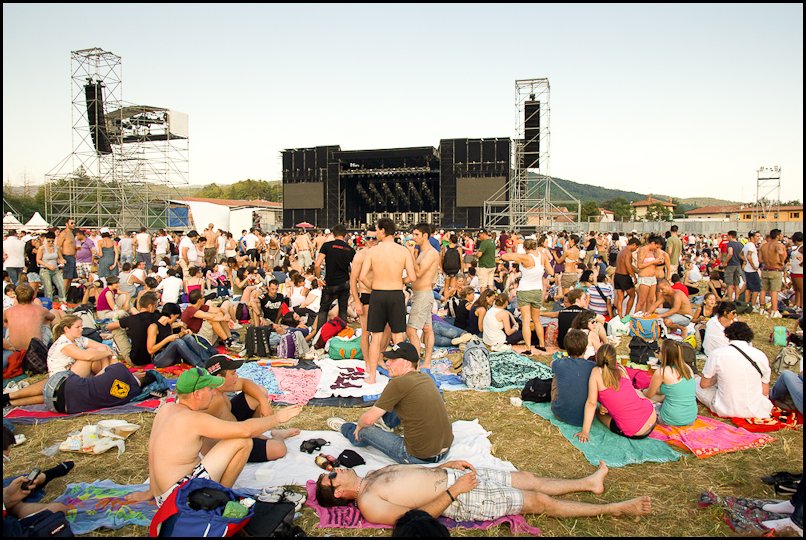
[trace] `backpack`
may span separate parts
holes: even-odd
[[[748,314],[753,312],[752,304],[739,300],[737,300],[734,302],[737,314]]]
[[[658,357],[660,353],[660,347],[656,341],[646,341],[642,338],[638,336],[634,336],[630,341],[629,346],[629,355],[632,362],[643,364],[647,364],[649,357]]]
[[[538,403],[546,403],[551,401],[551,387],[552,389],[553,378],[547,379],[541,379],[540,377],[536,377],[527,382],[521,392],[521,399],[524,401],[528,401]]]
[[[315,344],[315,349],[321,349],[325,347],[326,342],[344,329],[347,325],[344,320],[338,317],[335,317],[322,325],[318,339]]]
[[[48,348],[42,340],[37,338],[32,338],[26,351],[23,361],[23,367],[24,371],[34,374],[42,374],[48,372],[47,358],[48,354]]]
[[[44,509],[40,511],[21,519],[18,519],[10,515],[4,517],[4,536],[9,537],[34,537],[38,538],[49,537],[74,537],[72,530],[64,512],[54,512],[50,510]]]
[[[248,326],[246,330],[245,347],[245,354],[247,358],[256,356],[266,358],[270,356],[270,342],[271,326]]]
[[[659,319],[655,318],[649,319],[632,317],[629,323],[629,332],[631,336],[639,337],[645,341],[652,342],[656,341],[661,335],[661,328]]]
[[[183,537],[232,536],[246,526],[254,514],[254,505],[248,509],[246,516],[238,518],[228,518],[223,516],[224,505],[209,509],[201,508],[197,510],[191,508],[189,499],[199,490],[206,489],[220,494],[231,501],[237,501],[243,498],[240,494],[212,480],[201,478],[192,478],[174,490],[164,502],[152,519],[149,531],[151,537],[163,536],[174,537]]]
[[[487,388],[491,385],[491,370],[489,360],[489,352],[485,346],[481,341],[474,339],[467,343],[463,356],[461,378],[467,387],[476,389]]]
[[[459,247],[453,248],[447,247],[443,259],[443,268],[446,273],[450,273],[457,272],[461,269],[461,265],[460,256],[458,251]]]
[[[698,373],[696,361],[696,350],[688,341],[684,340],[684,341],[679,342],[682,350],[682,354],[684,362],[692,369],[693,375]]]
[[[82,321],[82,327],[85,329],[97,329],[97,324],[94,316],[90,307],[86,305],[83,305],[73,311],[73,315],[80,317]]]
[[[362,360],[364,359],[360,344],[360,335],[350,339],[345,339],[337,336],[330,339],[327,344],[329,358],[338,360],[339,359],[355,359]]]
[[[82,302],[84,294],[84,285],[72,284],[67,292],[66,297],[67,303],[75,304],[79,304]]]
[[[797,366],[802,360],[802,351],[794,346],[785,346],[780,351],[772,363],[772,367],[776,372],[780,373],[782,369]]]
[[[308,352],[309,348],[301,331],[289,330],[286,334],[282,335],[277,350],[277,356],[281,358],[301,358]]]
[[[300,527],[294,524],[295,504],[290,502],[269,502],[257,501],[254,507],[254,514],[247,525],[242,529],[241,534],[248,537],[259,537],[263,538],[274,537],[304,537],[308,536]]]

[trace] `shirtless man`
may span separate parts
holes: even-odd
[[[770,317],[780,319],[781,315],[778,309],[778,294],[782,287],[783,273],[786,256],[786,249],[779,239],[781,234],[779,229],[770,230],[769,240],[760,246],[759,251],[759,258],[762,265],[761,278],[761,300],[762,308],[766,301],[766,292],[770,292],[771,302],[771,308]]]
[[[408,339],[419,353],[420,349],[420,340],[417,334],[417,330],[422,330],[425,349],[421,368],[430,370],[435,338],[433,332],[431,315],[434,302],[433,286],[436,282],[440,259],[439,253],[434,249],[429,240],[430,232],[430,226],[425,223],[419,223],[413,228],[412,239],[406,246],[412,256],[414,271],[417,277],[412,286],[411,308],[406,329]],[[415,250],[415,245],[419,247],[419,256]]]
[[[656,275],[656,269],[658,266],[665,265],[665,260],[659,253],[660,239],[656,236],[650,236],[646,245],[639,248],[637,252],[637,262],[638,276],[637,280],[638,290],[638,301],[635,311],[648,312],[655,303],[657,278]]]
[[[573,234],[569,238],[568,244],[563,254],[557,262],[564,264],[564,268],[560,278],[560,283],[563,296],[578,283],[579,279],[578,265],[579,261],[579,249],[577,246],[579,239],[578,235]]]
[[[238,377],[236,370],[244,364],[244,360],[219,354],[212,357],[204,364],[209,374],[224,378],[224,384],[217,388],[206,412],[214,417],[231,422],[272,416],[273,412],[266,389],[247,379]],[[271,430],[271,439],[262,434],[252,438],[252,449],[248,459],[248,463],[261,463],[282,458],[286,453],[285,439],[299,434],[300,430],[295,428],[283,430]],[[206,438],[200,453],[204,454],[217,443],[218,438]],[[227,393],[239,392],[228,400]]]
[[[75,256],[77,249],[74,233],[75,225],[75,220],[71,218],[66,221],[65,227],[59,234],[56,240],[55,244],[64,259],[63,275],[65,291],[69,293],[71,285],[73,279],[77,277]]]
[[[552,497],[575,492],[590,492],[600,496],[604,491],[604,480],[609,470],[602,461],[598,470],[590,476],[579,479],[540,478],[529,472],[517,471],[513,472],[490,469],[476,469],[467,461],[451,461],[435,467],[416,465],[390,465],[369,473],[363,479],[350,469],[339,469],[321,475],[317,481],[316,496],[321,506],[345,505],[354,500],[366,520],[391,525],[409,510],[420,509],[435,517],[444,516],[459,521],[473,521],[494,520],[505,515],[526,514],[544,514],[556,517],[591,517],[603,515],[645,515],[651,513],[651,498],[646,496],[616,503],[595,504],[561,500]]]
[[[319,232],[314,240],[314,250],[316,253],[320,252],[323,244],[328,241],[328,237],[330,234],[329,228],[324,231],[326,232]]]
[[[626,247],[619,251],[616,261],[616,270],[614,276],[614,285],[616,292],[616,303],[618,315],[621,319],[625,314],[630,314],[635,304],[636,297],[636,293],[634,284],[635,272],[632,262],[632,255],[639,249],[640,243],[637,238],[630,238]],[[625,312],[624,305],[624,298],[625,292],[627,295],[627,306]]]
[[[294,244],[297,256],[297,261],[301,266],[303,271],[309,269],[313,261],[311,251],[313,247],[309,236],[307,232],[302,232],[297,235]]]
[[[657,285],[660,297],[653,307],[652,311],[658,313],[662,318],[665,325],[670,331],[681,330],[683,339],[688,335],[687,328],[691,322],[693,315],[693,311],[687,294],[677,289],[672,288],[671,283],[665,279],[659,279]],[[662,307],[665,302],[671,305],[669,309]]]
[[[216,253],[218,233],[214,228],[214,224],[210,223],[203,233],[205,239],[204,252],[204,260],[206,267],[213,267],[216,262]]]
[[[4,340],[4,349],[6,344],[10,345],[9,350],[27,350],[32,338],[41,339],[45,344],[49,346],[52,336],[50,323],[55,320],[55,315],[40,304],[34,301],[34,293],[33,288],[26,284],[21,284],[15,288],[17,303],[3,312],[3,324],[8,333],[8,338]]]
[[[360,338],[360,343],[362,354],[365,359],[369,358],[369,352],[370,338],[367,329],[367,322],[369,307],[371,289],[365,286],[359,279],[362,267],[369,250],[378,244],[375,231],[368,231],[365,237],[365,247],[357,251],[352,263],[350,278],[350,293],[353,299],[353,303],[357,315],[358,315],[362,332]],[[368,281],[372,282],[373,276],[371,274],[367,276]]]
[[[149,440],[149,467],[150,491],[134,493],[126,498],[131,502],[155,498],[158,506],[182,483],[192,478],[208,478],[231,488],[247,462],[252,449],[252,438],[257,436],[297,416],[303,410],[301,405],[287,407],[271,416],[250,419],[240,422],[222,420],[206,413],[218,389],[224,382],[223,378],[210,375],[204,368],[196,367],[182,373],[176,383],[177,401],[160,407],[154,419]],[[202,459],[198,458],[206,438],[214,438],[218,440]]]
[[[390,326],[394,343],[399,343],[405,340],[406,320],[406,302],[403,290],[405,284],[414,282],[417,277],[412,256],[406,248],[394,242],[395,224],[390,218],[383,218],[378,221],[376,229],[379,244],[367,252],[358,280],[367,288],[371,290],[369,314],[367,320],[367,329],[371,334],[370,353],[366,360],[367,368],[365,378],[366,384],[375,384],[377,367],[381,353],[382,335],[387,324]],[[402,270],[406,271],[405,283]]]

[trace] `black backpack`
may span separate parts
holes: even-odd
[[[445,252],[443,260],[443,268],[445,269],[446,273],[450,272],[451,273],[456,271],[458,272],[461,268],[461,262],[458,247],[452,248],[448,247]]]
[[[26,351],[23,361],[23,370],[32,374],[43,374],[48,372],[47,358],[48,356],[48,346],[41,340],[37,338],[32,338]]]
[[[247,525],[241,530],[241,534],[248,537],[260,537],[264,538],[275,537],[306,537],[307,535],[303,529],[294,524],[295,507],[294,503],[286,502],[269,502],[257,501],[254,507],[254,514]]]
[[[633,336],[629,344],[630,355],[630,361],[640,364],[647,364],[650,357],[658,357],[660,352],[660,348],[657,341],[647,341],[638,336]]]
[[[551,391],[553,380],[553,378],[547,379],[542,379],[537,377],[528,381],[522,390],[521,395],[521,400],[539,403],[546,403],[551,401]]]
[[[245,353],[247,358],[256,357],[266,358],[271,356],[270,343],[271,326],[247,326],[245,342]]]

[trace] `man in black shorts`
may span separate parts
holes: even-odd
[[[316,259],[314,266],[314,272],[317,278],[320,277],[322,264],[324,262],[326,266],[326,275],[325,286],[323,287],[319,313],[316,319],[317,323],[315,328],[319,328],[327,320],[327,316],[334,300],[338,300],[338,315],[342,320],[347,321],[347,310],[350,293],[350,272],[351,264],[356,252],[344,241],[347,231],[344,225],[338,224],[333,228],[334,240],[323,244]]]
[[[635,272],[632,262],[633,253],[640,247],[640,241],[633,237],[628,242],[626,247],[619,252],[616,261],[616,271],[614,275],[614,287],[616,291],[616,306],[619,318],[631,312],[636,299],[636,294],[634,282]],[[628,299],[626,311],[623,304],[625,292],[627,295]]]
[[[360,343],[362,352],[362,356],[366,359],[369,355],[370,336],[367,330],[367,321],[371,291],[362,284],[358,279],[367,254],[369,250],[377,245],[377,237],[374,230],[369,230],[365,236],[365,246],[357,252],[352,262],[352,267],[350,275],[350,293],[352,297],[356,313],[358,316],[362,333],[360,339]],[[371,280],[373,276],[369,275],[367,279]]]
[[[270,417],[273,413],[266,389],[247,379],[238,377],[236,370],[243,365],[244,361],[221,354],[211,356],[205,365],[208,372],[225,380],[223,385],[215,389],[214,396],[206,412],[211,415],[223,420],[234,421],[244,421],[251,418]],[[271,430],[271,439],[263,435],[252,439],[253,445],[247,463],[259,463],[282,458],[286,453],[285,439],[300,434],[300,429]],[[200,453],[205,454],[217,441],[213,439],[206,439]],[[226,394],[233,392],[240,392],[228,400]]]

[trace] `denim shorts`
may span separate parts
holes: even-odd
[[[56,407],[56,391],[64,380],[74,374],[68,370],[61,371],[54,374],[49,377],[43,389],[44,404],[51,412],[59,412]]]
[[[745,271],[744,273],[747,289],[749,291],[752,293],[759,292],[761,291],[761,281],[760,276],[758,272],[749,272]]]

